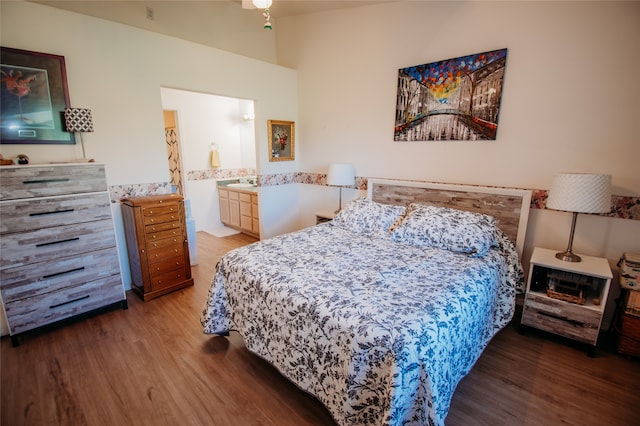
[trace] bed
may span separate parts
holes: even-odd
[[[334,220],[229,251],[218,261],[201,319],[205,333],[224,335],[233,330],[240,333],[248,349],[276,367],[285,377],[326,405],[338,425],[444,425],[455,388],[475,363],[493,336],[513,318],[516,293],[522,289],[523,275],[520,262],[531,196],[528,190],[369,179],[367,197],[350,202]]]

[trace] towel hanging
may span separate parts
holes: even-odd
[[[218,144],[211,143],[211,150],[209,153],[209,163],[211,164],[211,168],[216,169],[220,167],[220,154],[218,151]]]

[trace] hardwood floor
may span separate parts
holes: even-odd
[[[145,303],[132,294],[128,294],[129,310],[116,309],[42,333],[27,335],[20,346],[13,348],[8,336],[1,340],[1,425],[243,425],[335,425],[328,411],[314,398],[301,391],[265,362],[248,352],[237,334],[233,332],[228,338],[203,335],[199,320],[217,258],[232,248],[256,241],[244,235],[219,238],[201,232],[197,234],[200,264],[192,268],[196,285]],[[519,335],[517,318],[493,339],[471,372],[457,387],[446,426],[498,425],[637,425],[640,411],[640,361],[615,354],[613,343],[605,336],[594,359],[587,356],[582,347],[536,331]]]

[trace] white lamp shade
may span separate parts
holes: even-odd
[[[327,185],[342,186],[350,186],[355,184],[355,170],[352,164],[346,163],[332,163],[329,167],[327,175]]]
[[[554,177],[549,193],[546,206],[550,209],[581,213],[607,213],[611,211],[611,176],[602,174],[563,173]]]

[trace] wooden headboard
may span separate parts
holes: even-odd
[[[396,180],[368,179],[368,198],[379,203],[397,205],[407,205],[411,202],[459,209],[491,215],[497,219],[498,226],[515,244],[518,254],[522,256],[532,194],[530,190],[451,184],[447,184]]]

